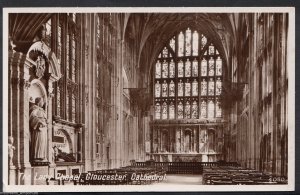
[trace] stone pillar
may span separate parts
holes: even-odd
[[[175,153],[179,153],[180,145],[180,140],[179,142],[180,138],[180,131],[178,131],[178,130],[175,126]]]
[[[10,134],[14,139],[15,155],[14,153],[13,165],[11,165],[9,172],[10,184],[31,184],[30,178],[31,174],[31,166],[29,160],[29,141],[30,137],[29,126],[29,104],[28,89],[30,85],[29,80],[30,79],[29,70],[32,65],[30,61],[27,60],[26,55],[18,52],[10,51],[9,54],[9,63],[11,74],[10,82],[11,86],[11,92],[12,96],[11,103],[11,117]]]
[[[183,130],[184,129],[180,128],[180,153],[183,152],[184,152],[184,139]]]
[[[82,137],[81,128],[79,128],[77,134],[77,162],[80,163],[82,162]]]
[[[47,112],[47,116],[48,134],[48,161],[50,162],[49,167],[49,175],[55,175],[54,168],[56,167],[54,157],[54,151],[52,147],[52,133],[53,129],[52,118],[53,115],[52,106],[53,108],[52,103],[54,95],[53,92],[53,82],[56,80],[50,76],[52,75],[50,74],[46,75],[47,78],[48,76],[48,93]]]
[[[194,145],[193,150],[193,152],[196,152],[197,144],[197,132],[195,127],[193,130],[194,139],[193,140]]]
[[[158,144],[157,149],[158,147],[158,153],[162,152],[161,151],[161,131],[160,127],[157,131],[157,136]]]

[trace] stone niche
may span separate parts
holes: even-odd
[[[12,94],[10,108],[12,112],[10,116],[10,123],[12,127],[9,131],[9,136],[13,138],[12,146],[16,149],[13,151],[15,155],[10,154],[9,185],[45,184],[45,180],[36,178],[43,178],[39,176],[53,175],[55,164],[52,157],[52,109],[53,83],[58,81],[61,75],[55,54],[50,49],[43,41],[38,41],[31,43],[26,43],[28,49],[20,51],[12,50],[9,51],[9,64],[11,73],[10,76],[11,82],[10,93]],[[44,135],[39,137],[45,138],[40,143],[44,144],[41,148],[45,148],[42,155],[37,155],[37,149],[33,153],[33,148],[40,148],[32,145],[33,141],[33,131],[43,127]],[[42,115],[43,121],[34,125],[32,116],[35,110],[39,110],[41,114],[36,114],[36,121]],[[43,104],[36,102],[37,98],[43,98]]]
[[[33,132],[32,121],[29,122],[31,138],[29,142],[30,148],[30,161],[32,168],[32,184],[45,184],[46,181],[45,176],[50,177],[54,176],[55,161],[54,161],[52,145],[52,134],[53,129],[52,124],[52,111],[53,83],[59,80],[61,76],[60,72],[55,55],[47,46],[46,44],[41,41],[39,41],[32,44],[27,54],[27,58],[31,61],[33,65],[30,70],[31,75],[30,80],[30,86],[28,90],[29,106],[29,119],[32,120],[32,108],[37,105],[36,98],[42,98],[44,102],[42,109],[45,114],[45,126],[46,130],[45,137],[47,138],[43,139],[46,154],[45,159],[41,160],[37,160],[37,158],[33,157],[36,153],[35,148],[38,147],[34,145],[32,140]]]

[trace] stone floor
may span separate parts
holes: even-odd
[[[167,179],[161,182],[152,184],[153,185],[162,185],[171,184],[188,185],[202,185],[202,175],[186,174],[167,174],[166,178]]]

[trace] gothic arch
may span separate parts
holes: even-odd
[[[29,55],[31,51],[38,51],[44,54],[44,55],[47,59],[49,62],[48,74],[49,73],[50,73],[53,80],[53,81],[57,81],[61,78],[62,74],[61,76],[60,66],[59,68],[58,63],[56,56],[46,44],[42,41],[38,41],[34,43],[30,46],[30,47],[27,53],[27,56],[29,59]]]

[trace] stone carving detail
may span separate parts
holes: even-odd
[[[29,52],[29,56],[34,62],[35,60],[36,66],[34,68],[34,72],[37,78],[39,78],[39,79],[43,77],[44,76],[48,61],[47,60],[44,53],[41,51],[37,50],[33,50]]]
[[[20,79],[20,82],[19,83],[22,90],[24,86],[24,89],[28,89],[31,85],[30,82],[24,79]]]
[[[36,76],[39,78],[43,77],[44,75],[46,64],[45,60],[42,56],[38,56],[38,57],[36,61]]]
[[[47,116],[43,108],[44,104],[44,102],[43,98],[39,97],[38,96],[35,100],[35,104],[30,108],[30,119],[29,119],[31,135],[31,146],[30,150],[31,154],[30,153],[31,158],[31,162],[35,163],[36,162],[42,165],[42,164],[38,162],[48,162],[47,157]]]
[[[13,137],[9,136],[8,141],[8,152],[9,162],[9,166],[13,166],[13,158],[15,147],[13,145],[14,140]]]

